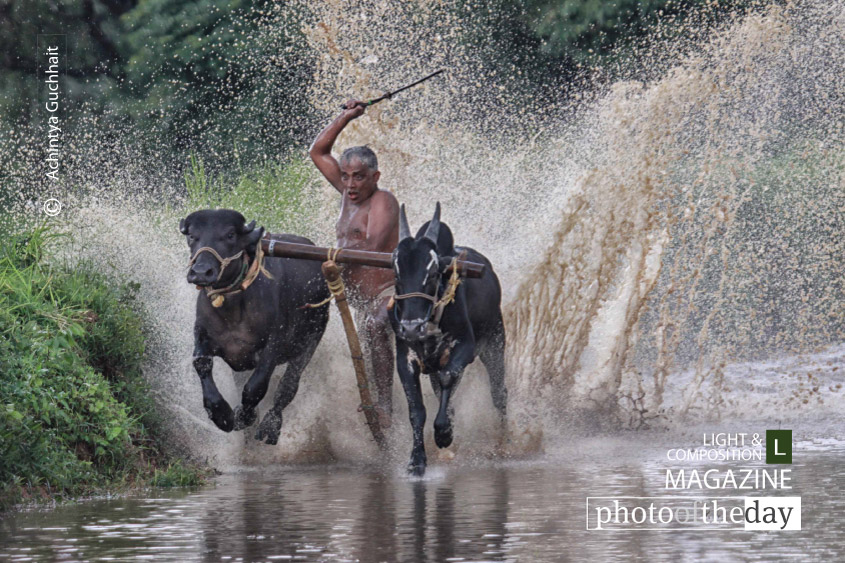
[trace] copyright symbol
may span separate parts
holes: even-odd
[[[62,205],[60,201],[54,198],[50,198],[44,202],[43,206],[43,210],[46,215],[51,217],[56,216],[61,212]]]

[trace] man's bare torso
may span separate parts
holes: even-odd
[[[378,189],[366,200],[357,205],[350,200],[345,192],[342,197],[341,211],[336,226],[337,247],[355,247],[360,248],[360,242],[366,239],[372,204],[378,198],[388,198],[395,199],[393,195],[383,190]],[[394,274],[392,270],[351,264],[346,264],[343,269],[343,280],[353,297],[362,300],[373,300],[383,291],[394,284]],[[395,248],[395,242],[389,242],[378,248],[368,248],[367,250],[378,252],[392,252]],[[398,241],[398,224],[394,232],[389,241]]]

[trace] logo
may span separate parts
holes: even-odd
[[[792,464],[792,430],[766,430],[766,464]]]
[[[700,443],[667,449],[666,458],[672,466],[665,468],[664,490],[684,492],[652,497],[612,496],[588,496],[586,500],[586,530],[644,530],[648,529],[671,530],[722,530],[741,529],[759,531],[801,530],[801,497],[778,495],[793,489],[793,468],[783,466],[792,464],[792,430],[768,430],[764,432],[705,432]],[[708,462],[719,464],[708,467]],[[730,462],[738,465],[730,468]]]
[[[711,497],[672,496],[652,497],[623,497],[587,497],[586,510],[586,530],[643,530],[650,529],[673,530],[723,530],[740,529],[758,531],[802,530],[800,497],[725,496]]]
[[[61,212],[62,206],[61,202],[54,198],[50,198],[44,202],[43,207],[43,211],[46,215],[51,217],[56,216]]]

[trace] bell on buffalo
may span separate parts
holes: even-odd
[[[225,299],[223,295],[217,295],[212,299],[211,303],[213,307],[218,308],[222,306],[225,300]]]

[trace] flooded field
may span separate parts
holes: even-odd
[[[343,134],[337,146],[368,144],[378,153],[385,188],[407,206],[414,227],[430,217],[437,200],[459,244],[477,248],[490,257],[503,284],[510,441],[501,448],[485,375],[476,361],[455,395],[455,444],[436,455],[430,435],[435,399],[427,383],[429,471],[421,481],[407,477],[404,466],[411,445],[404,394],[396,384],[389,452],[380,454],[366,433],[346,343],[336,313],[285,415],[279,445],[265,448],[243,433],[223,433],[207,419],[192,358],[196,292],[183,275],[189,257],[178,219],[201,207],[234,207],[272,232],[289,230],[331,247],[338,201],[297,147],[284,179],[303,177],[292,204],[275,192],[238,194],[227,184],[205,189],[206,177],[176,171],[177,184],[160,185],[157,176],[116,161],[104,166],[82,162],[70,171],[65,213],[51,223],[73,238],[65,254],[132,277],[149,320],[145,371],[175,447],[223,473],[197,490],[160,490],[7,514],[0,523],[0,560],[311,561],[700,561],[845,560],[845,345],[842,226],[845,209],[845,141],[841,100],[845,92],[845,4],[818,0],[764,3],[704,34],[657,37],[617,79],[598,74],[559,101],[529,100],[524,108],[507,103],[498,77],[515,73],[481,68],[476,52],[462,45],[444,49],[462,30],[442,3],[419,2],[403,13],[386,0],[364,0],[360,17],[343,2],[309,3],[307,18],[290,19],[283,4],[266,22],[261,40],[272,46],[295,26],[315,55],[309,100],[328,122],[347,95],[376,96],[383,84],[405,84],[442,66],[450,71],[403,100],[372,108]],[[622,523],[599,530],[590,498],[692,502],[717,499],[742,504],[745,497],[800,497],[800,530],[747,531],[741,523]],[[677,461],[668,452],[698,448],[715,433],[764,437],[768,430],[791,430],[792,464],[780,465],[761,459]],[[766,472],[788,473],[788,488],[714,486],[669,487],[667,471]],[[218,359],[213,368],[221,392],[234,407],[247,374],[235,374]],[[22,191],[14,212],[26,217],[32,204]],[[490,116],[472,107],[484,92]],[[249,62],[263,69],[263,56]]]
[[[781,558],[811,561],[835,561],[845,553],[845,526],[841,518],[843,507],[840,492],[845,484],[845,440],[810,437],[819,427],[797,426],[791,491],[683,491],[689,497],[790,495],[802,497],[802,531],[761,532],[743,531],[741,525],[723,529],[626,529],[586,530],[586,496],[663,497],[674,493],[665,489],[664,471],[682,466],[666,459],[667,449],[696,445],[700,438],[691,434],[642,433],[574,440],[553,454],[534,460],[437,463],[423,480],[408,479],[399,468],[348,464],[245,468],[217,477],[211,485],[196,490],[154,491],[128,498],[90,501],[53,510],[18,513],[0,523],[0,559],[12,561],[46,560],[265,561],[522,561],[529,562],[578,560],[705,561],[770,561]],[[760,425],[736,425],[734,429],[763,432]],[[694,467],[737,468],[733,465],[709,464]]]
[[[671,424],[644,430],[584,433],[561,432],[544,437],[544,452],[531,456],[496,456],[484,451],[485,438],[458,421],[456,443],[441,456],[429,445],[430,467],[424,479],[408,478],[404,467],[409,440],[393,440],[397,450],[382,454],[360,452],[356,460],[304,464],[294,456],[260,454],[265,448],[243,447],[242,464],[230,464],[206,486],[196,489],[148,490],[122,498],[94,499],[52,508],[30,509],[6,515],[0,523],[0,561],[85,561],[108,560],[202,561],[522,561],[771,561],[775,560],[836,561],[845,556],[845,525],[841,517],[845,504],[845,412],[840,398],[845,348],[839,346],[821,354],[728,366],[725,384],[732,389],[732,401],[746,414],[716,423]],[[594,496],[628,501],[645,497],[658,504],[742,501],[743,497],[801,497],[800,530],[745,531],[743,523],[635,523],[597,526]],[[714,446],[714,434],[745,435],[746,446],[770,429],[792,429],[793,463],[786,465],[766,464],[764,447]],[[762,459],[691,460],[677,451],[699,450],[762,452]],[[669,487],[667,470],[676,478],[680,470],[700,472],[703,486]],[[781,472],[790,479],[774,490],[768,483],[739,480],[749,469],[751,474]],[[785,397],[801,397],[806,379],[825,389],[810,402],[778,400]],[[679,404],[686,382],[666,397],[668,405]],[[729,470],[736,475],[736,487],[725,481]],[[243,433],[230,438],[245,441]],[[398,420],[399,431],[408,423]]]

